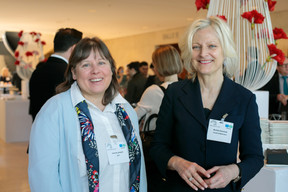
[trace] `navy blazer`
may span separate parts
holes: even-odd
[[[239,140],[240,164],[242,178],[236,185],[232,182],[224,189],[213,190],[207,189],[204,191],[240,191],[243,186],[260,170],[264,163],[261,139],[261,131],[257,105],[255,95],[245,88],[224,76],[224,81],[218,97],[210,114],[207,120],[204,112],[198,79],[193,82],[190,80],[185,80],[174,83],[169,86],[162,101],[158,118],[156,125],[156,131],[155,136],[150,153],[161,173],[166,178],[168,187],[170,191],[193,191],[178,174],[176,171],[167,171],[167,163],[172,156],[176,155],[192,162],[195,162],[207,170],[214,166],[218,166],[232,164],[237,162],[237,156],[238,142]],[[225,121],[234,123],[232,138],[230,144],[208,140],[206,139],[209,121],[209,119],[213,119],[220,120],[226,112],[228,115]]]

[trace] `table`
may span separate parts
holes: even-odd
[[[3,84],[5,83],[2,81],[0,83],[0,94],[3,93],[3,94],[8,93],[9,93],[9,90],[13,88],[13,86],[10,82],[9,84],[7,83]]]
[[[287,192],[288,190],[288,165],[286,166],[267,166],[265,165],[256,176],[245,185],[242,191],[245,192]]]
[[[17,95],[19,96],[8,97],[5,99],[0,99],[0,139],[7,143],[12,142],[24,142],[29,141],[30,131],[32,123],[32,117],[28,114],[29,112],[29,100],[27,99],[23,99],[21,96]]]

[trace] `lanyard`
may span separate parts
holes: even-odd
[[[116,134],[115,134],[109,121],[107,117],[101,115],[101,118],[103,122],[104,123],[108,134],[110,139],[111,143],[114,142],[114,144],[117,140],[118,139]]]

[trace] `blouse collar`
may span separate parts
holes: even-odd
[[[91,105],[97,107],[94,104],[84,98],[76,81],[71,85],[71,95],[72,103],[74,107],[80,102],[84,100],[89,104],[87,105]],[[124,104],[129,103],[121,96],[122,95],[118,93],[116,97],[112,100],[112,102],[105,106],[105,107],[104,111],[116,111],[116,104]]]
[[[178,77],[177,74],[173,74],[175,75],[167,76],[165,77],[164,82],[174,82],[178,81]]]

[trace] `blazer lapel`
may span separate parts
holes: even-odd
[[[207,124],[203,108],[202,99],[201,97],[199,83],[197,78],[196,77],[195,82],[189,81],[182,87],[183,94],[178,98],[180,102],[186,109],[202,126],[207,127]]]
[[[178,98],[180,102],[183,106],[200,124],[206,128],[208,124],[204,113],[201,94],[198,79],[196,78],[195,82],[189,81],[182,87],[183,94]],[[225,75],[223,84],[221,90],[208,119],[215,119],[220,120],[223,116],[225,114],[230,112],[238,102],[238,99],[236,99],[240,96],[238,95],[232,80],[228,79]]]
[[[224,81],[221,90],[210,114],[209,118],[214,119],[220,120],[223,116],[223,115],[227,113],[229,116],[229,113],[234,107],[238,102],[238,95],[234,85],[233,86],[233,81],[224,76]]]

